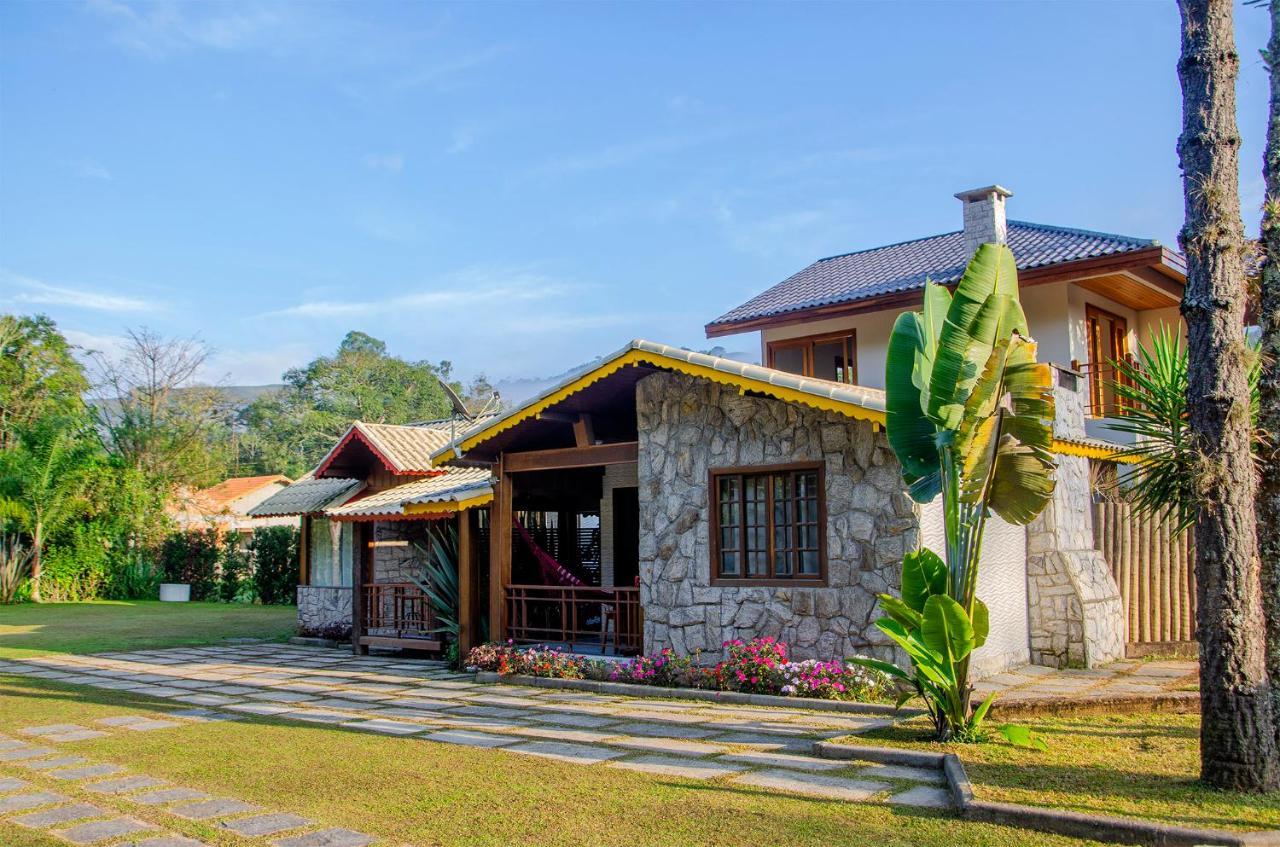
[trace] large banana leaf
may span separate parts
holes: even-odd
[[[922,548],[905,554],[901,571],[901,586],[902,602],[917,613],[923,613],[926,601],[934,594],[945,594],[948,580],[947,565],[937,554],[927,548]]]
[[[933,652],[952,665],[962,661],[974,649],[975,633],[971,622],[963,607],[947,595],[934,595],[926,602],[919,639]]]
[[[914,491],[912,496],[920,502],[929,502],[940,492],[939,461],[935,440],[937,427],[923,412],[924,401],[917,381],[923,370],[921,363],[926,346],[925,325],[920,313],[908,312],[900,315],[895,322],[887,350],[886,383],[886,424],[888,439],[901,465],[905,481],[913,488],[923,480],[918,497]]]

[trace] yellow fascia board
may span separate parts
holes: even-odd
[[[405,504],[402,508],[402,514],[407,516],[436,515],[450,514],[481,506],[488,505],[494,498],[493,492],[489,492],[478,496],[458,501],[442,501],[426,503]]]
[[[648,365],[706,379],[734,387],[742,391],[753,391],[782,400],[800,403],[816,408],[836,412],[856,419],[869,421],[878,426],[884,426],[885,418],[884,412],[758,380],[642,350],[633,349],[585,374],[535,403],[460,442],[456,447],[457,452],[465,453],[497,435],[529,419],[536,418],[544,411],[600,380],[628,366]],[[437,461],[446,461],[452,457],[440,456]]]
[[[1121,448],[1106,448],[1098,446],[1080,444],[1062,440],[1054,439],[1052,446],[1052,451],[1057,454],[1112,461],[1128,464],[1133,464],[1139,461],[1137,457],[1121,455]]]

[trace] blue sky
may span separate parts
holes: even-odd
[[[819,257],[959,228],[958,190],[998,181],[1015,191],[1009,214],[1014,218],[1152,237],[1174,245],[1183,210],[1174,144],[1180,123],[1177,11],[1173,2],[912,4],[256,3],[9,2],[0,3],[0,309],[49,312],[79,342],[108,350],[125,327],[145,325],[175,336],[197,334],[218,351],[204,377],[234,383],[276,382],[282,370],[333,349],[349,328],[370,332],[410,359],[453,359],[459,372],[500,378],[552,374],[640,337],[706,349],[702,324]],[[1242,198],[1249,229],[1256,229],[1267,90],[1258,52],[1267,33],[1262,9],[1236,10],[1241,57]],[[750,351],[753,337],[714,342]]]

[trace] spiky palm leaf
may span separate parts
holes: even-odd
[[[459,614],[458,549],[457,531],[450,523],[440,525],[430,524],[427,531],[427,545],[415,541],[415,547],[420,555],[422,576],[410,575],[410,580],[423,592],[431,606],[438,625],[428,632],[449,634],[456,638],[460,631]]]

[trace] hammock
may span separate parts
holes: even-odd
[[[545,584],[567,586],[582,586],[586,583],[569,571],[541,548],[522,524],[513,514],[513,522],[518,534],[534,556]]]

